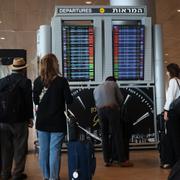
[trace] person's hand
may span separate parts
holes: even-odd
[[[33,119],[29,119],[28,123],[28,127],[31,128],[32,128],[34,124]]]
[[[164,111],[164,120],[167,121],[168,121],[169,117],[168,119],[168,112],[166,111]]]

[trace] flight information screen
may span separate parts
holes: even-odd
[[[144,25],[113,25],[112,29],[113,33],[113,73],[115,78],[119,80],[144,80],[144,42],[145,30]]]
[[[95,77],[95,68],[94,47],[94,29],[92,25],[63,25],[62,30],[63,36],[63,73],[66,78],[71,81],[93,81]]]

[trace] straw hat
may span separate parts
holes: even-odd
[[[23,58],[18,57],[13,59],[13,64],[11,66],[12,70],[20,70],[28,67],[28,66]]]

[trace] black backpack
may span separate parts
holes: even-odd
[[[11,84],[9,79],[7,78],[8,83],[5,87],[1,89],[0,94],[0,122],[3,123],[14,123],[18,121],[20,117],[22,106],[22,96],[21,89],[19,85],[20,80],[16,81],[16,82]]]

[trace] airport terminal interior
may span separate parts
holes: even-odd
[[[74,98],[74,102],[69,108],[78,120],[79,125],[98,138],[93,141],[96,159],[96,168],[93,180],[167,180],[171,169],[162,169],[160,166],[160,155],[158,149],[160,129],[157,119],[163,111],[165,100],[165,93],[168,84],[168,80],[166,74],[166,66],[170,63],[175,63],[180,65],[180,25],[179,21],[180,15],[180,0],[88,0],[0,0],[0,78],[1,78],[11,73],[10,66],[14,57],[20,57],[24,58],[28,65],[27,72],[27,77],[33,81],[38,77],[40,60],[46,53],[53,53],[58,57],[60,71],[68,80],[72,94]],[[132,125],[131,134],[129,139],[130,161],[135,165],[132,167],[121,167],[116,164],[110,167],[104,167],[102,149],[101,134],[99,121],[93,97],[93,92],[94,88],[103,82],[107,76],[114,76],[127,102],[127,108],[129,121]],[[39,180],[43,178],[38,163],[38,140],[35,127],[29,129],[29,136],[27,162],[25,171],[28,176],[27,180]],[[61,167],[60,175],[62,180],[68,180],[67,140],[63,145]],[[83,133],[81,139],[86,137]],[[78,37],[78,32],[82,35]],[[129,67],[124,70],[125,66]],[[126,45],[126,42],[131,45]]]

